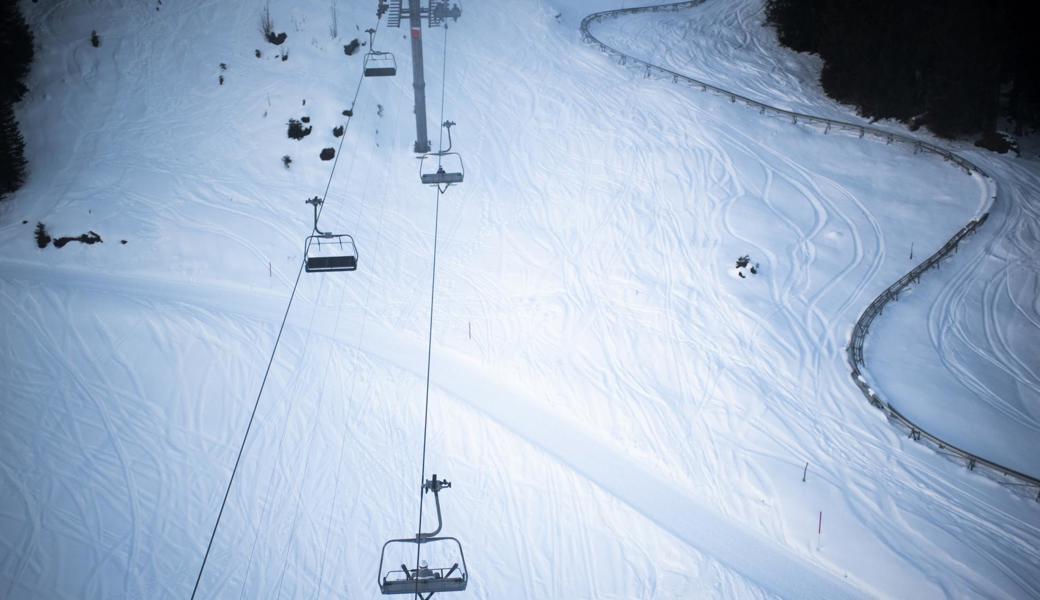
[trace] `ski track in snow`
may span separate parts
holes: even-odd
[[[1007,350],[1008,344],[1003,341],[1001,333],[1007,330],[1007,326],[1002,323],[998,326],[994,321],[997,316],[1007,315],[1008,311],[993,310],[993,303],[984,302],[981,310],[975,307],[971,309],[987,317],[985,338],[989,343],[984,347],[973,346],[974,351],[980,356],[984,356],[986,362],[994,362],[999,368],[1015,370],[1016,365],[1022,367],[1021,360],[1012,356],[1011,352]],[[640,31],[639,26],[661,18],[652,12],[646,14],[618,19],[621,24],[617,29],[618,34],[616,38],[626,40],[619,46],[626,52],[631,52],[631,40],[643,40],[644,45],[648,39],[659,48],[676,48],[675,42],[667,35],[662,35],[657,30],[650,34],[646,31]],[[949,305],[953,301],[948,298],[946,306],[939,303],[934,304],[930,316],[933,324],[938,319],[943,319],[944,325],[938,328],[932,327],[933,331],[937,328],[941,333],[934,339],[935,347],[943,351],[943,337],[951,332],[957,335],[958,329],[949,327],[948,320],[957,313],[951,309]],[[954,298],[960,298],[966,286],[962,285],[964,281],[973,275],[977,276],[977,265],[969,265],[960,269],[959,274],[952,282],[944,282],[948,295]],[[977,360],[973,368],[963,361],[954,362],[946,357],[956,356],[951,352],[943,352],[942,359],[954,373],[965,379],[971,378],[970,371],[977,369]],[[690,19],[689,23],[713,23],[719,20],[711,18],[719,12],[730,10],[727,5],[719,3],[711,3],[712,9],[715,14],[710,16],[702,13]],[[990,398],[1004,407],[995,407],[998,411],[1007,409],[1008,401],[994,396],[985,386],[994,384],[1001,378],[990,375],[984,382],[978,382],[982,392],[989,392]],[[1005,224],[996,234],[997,239],[1005,238],[1020,239],[1021,235],[1009,234],[1008,228]],[[749,8],[758,13],[761,9],[757,3],[744,3],[742,7],[737,7],[735,11],[738,15]],[[718,74],[717,70],[709,69],[711,73],[702,74],[698,72],[693,73],[695,77],[699,77],[713,82]],[[665,60],[666,66],[674,70],[685,71],[690,66],[686,63],[678,64]],[[872,273],[866,277],[862,281],[866,282],[877,270],[877,266],[883,257],[883,246],[879,243],[878,247],[880,251]],[[776,105],[775,96],[776,90],[767,90],[766,94],[760,94],[766,101]],[[877,240],[881,241],[880,229],[875,220],[871,219]],[[737,89],[746,94],[745,88],[740,85],[729,84],[732,89]],[[850,297],[842,307],[842,311],[849,307],[855,297]],[[1015,576],[1027,589],[1031,589],[1033,585]],[[1005,281],[1001,269],[994,277],[998,280]],[[1026,324],[1035,326],[1034,318],[1025,318]],[[835,116],[848,120],[849,116],[840,114],[836,115],[832,114],[828,116]],[[715,60],[715,53],[706,53],[706,57]],[[806,110],[812,114],[821,114],[821,110]],[[1020,459],[1030,455],[1028,451],[1016,457]],[[835,336],[830,341],[842,340],[844,336]],[[761,51],[761,44],[756,40],[756,51]],[[678,53],[664,55],[674,60]],[[1029,254],[1023,253],[1022,261],[1027,263],[1031,261],[1024,258]],[[661,63],[655,59],[662,54],[653,54],[654,59],[650,61]],[[739,46],[746,46],[748,41],[746,37]],[[967,336],[962,333],[958,336],[966,342]],[[905,395],[893,394],[894,398],[905,398]],[[817,372],[818,376],[827,376],[832,374]],[[1027,356],[1035,355],[1035,351],[1028,351]],[[775,40],[770,50],[775,53]],[[1025,381],[1024,386],[1032,388],[1031,384]],[[596,27],[603,28],[603,22],[599,22]],[[999,433],[1001,429],[995,428],[992,433]],[[795,110],[803,110],[795,103]],[[1035,226],[1027,222],[1027,227],[1032,228]],[[1011,575],[1007,570],[1002,568],[1005,574]],[[705,8],[699,7],[695,11],[701,11]],[[1018,376],[1019,381],[1023,381],[1024,377]],[[860,244],[857,238],[856,243],[858,249]],[[981,260],[977,255],[974,262]],[[772,54],[762,56],[771,58]],[[857,297],[862,289],[856,291]],[[924,419],[924,423],[933,422]],[[1010,461],[1004,464],[1016,464]],[[1000,561],[994,560],[994,565]],[[984,451],[984,455],[991,456]],[[706,39],[715,39],[706,36]],[[784,101],[779,104],[784,106]]]
[[[467,184],[450,190],[442,204],[429,470],[457,483],[444,497],[445,527],[466,545],[471,598],[841,597],[847,595],[1035,596],[1039,559],[1034,507],[904,441],[850,392],[840,348],[857,309],[901,268],[890,251],[900,206],[876,195],[936,188],[950,224],[965,212],[964,181],[948,181],[948,168],[883,146],[809,134],[673,88],[638,80],[579,42],[575,23],[600,5],[566,6],[558,22],[549,6],[472,8],[453,30],[446,118],[462,116],[457,144],[467,155]],[[96,25],[73,3],[32,8],[46,49],[25,119],[43,124],[48,102],[61,101],[62,120],[29,144],[42,171],[3,213],[7,223],[20,211],[57,229],[108,226],[131,245],[106,244],[39,254],[22,225],[0,225],[0,300],[16,317],[3,326],[0,417],[0,589],[6,597],[185,597],[191,588],[280,316],[310,218],[302,200],[329,176],[316,151],[328,143],[357,68],[326,32],[327,6],[271,7],[292,41],[289,65],[252,56],[258,5],[215,2],[205,6],[134,7],[121,31],[110,21],[99,53],[82,43]],[[378,546],[413,529],[431,237],[431,193],[414,182],[409,82],[401,78],[364,84],[323,223],[359,238],[362,269],[348,277],[304,278],[202,581],[204,597],[349,597],[374,594]],[[763,50],[741,4],[718,21],[716,54],[739,72],[727,35]],[[228,28],[181,53],[153,53],[149,44],[201,35],[217,13]],[[651,41],[696,31],[673,17],[617,22],[652,32]],[[724,267],[748,250],[765,265],[760,278],[737,282]],[[315,132],[300,143],[284,140],[285,118],[310,114]],[[371,22],[370,10],[341,6],[341,25]],[[846,174],[846,161],[874,165],[865,182]],[[399,32],[382,31],[382,44],[407,57]],[[947,226],[913,222],[936,245]],[[435,66],[442,38],[428,35],[427,58]],[[72,92],[47,84],[54,63]],[[216,86],[216,62],[229,62],[226,85]],[[1013,294],[1018,310],[1036,315],[1025,294]],[[428,93],[439,90],[439,69],[428,68]],[[822,544],[815,534],[818,510],[825,510]],[[1013,345],[994,323],[993,344]],[[287,173],[276,160],[284,153],[295,159]],[[803,459],[812,463],[807,484],[800,481]],[[1021,249],[1038,236],[1020,228]],[[49,147],[61,131],[74,141]],[[777,65],[773,78],[797,81]]]
[[[905,352],[916,362],[941,364],[953,386],[945,385],[943,391],[915,385],[897,369],[906,368],[890,356],[871,356],[867,366],[883,391],[899,384],[882,395],[934,434],[979,454],[1027,473],[1037,469],[1029,464],[1037,455],[1037,402],[1040,397],[1036,374],[1027,365],[1040,354],[1040,348],[1024,341],[1040,339],[1040,335],[1019,334],[1017,347],[1012,351],[1007,333],[1023,327],[1036,331],[1036,315],[1017,316],[1021,311],[1001,309],[990,291],[999,279],[1007,282],[1009,288],[1017,287],[1001,273],[1021,269],[1036,270],[1031,251],[1014,241],[1022,237],[1018,230],[1036,228],[1035,211],[1017,189],[1036,189],[1035,176],[1012,170],[1008,173],[1013,184],[1002,193],[1011,196],[1009,208],[996,205],[986,238],[1011,242],[1017,250],[1011,253],[999,252],[1002,268],[980,268],[984,260],[993,261],[993,242],[980,248],[978,242],[964,244],[969,263],[954,259],[954,277],[925,282],[930,287],[910,294],[933,293],[939,285],[942,289],[914,325],[911,314],[923,312],[921,308],[892,305],[886,309],[906,316],[874,325],[867,347],[875,349],[901,345],[896,337],[911,327],[930,337],[932,349],[921,346]],[[645,23],[653,21],[653,13],[631,15],[620,29],[628,40],[653,39],[657,49],[689,44],[703,47],[702,51],[652,55],[658,63],[782,108],[854,122],[867,122],[825,99],[813,73],[816,57],[804,57],[778,47],[774,36],[748,35],[748,23],[762,23],[765,19],[760,2],[742,2],[730,7],[716,2],[697,6],[684,23],[658,38],[645,37]],[[958,150],[991,170],[1005,171],[1002,163],[972,150]],[[973,423],[986,415],[1007,415],[999,425],[980,435]],[[712,67],[721,55],[746,66],[742,69],[720,71]],[[705,24],[734,23],[718,35],[705,35]],[[965,324],[974,318],[967,315],[984,315],[982,322],[965,331]],[[971,282],[992,282],[975,291]],[[1007,211],[1027,218],[1004,218]],[[969,297],[977,298],[969,309],[964,305]],[[959,424],[949,414],[964,414]],[[881,124],[899,132],[899,124]],[[927,400],[931,398],[943,398],[941,405]],[[1021,294],[1010,288],[1009,298]],[[926,255],[918,244],[917,256]],[[1009,433],[1016,442],[1007,444]]]

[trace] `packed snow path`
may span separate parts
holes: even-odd
[[[456,484],[445,499],[446,530],[463,540],[473,576],[466,598],[643,598],[825,596],[834,589],[873,596],[1037,596],[1039,542],[1034,506],[897,436],[874,409],[850,399],[842,342],[860,307],[906,270],[900,246],[913,230],[920,245],[937,247],[978,209],[978,193],[941,163],[893,147],[807,133],[728,104],[691,102],[698,94],[633,77],[579,39],[578,22],[603,4],[577,1],[560,9],[507,3],[486,11],[472,8],[453,30],[448,98],[469,178],[445,200],[435,333],[430,465]],[[0,594],[13,598],[188,597],[311,223],[304,199],[321,192],[329,173],[317,153],[329,144],[361,62],[328,35],[328,2],[271,4],[276,23],[291,36],[285,63],[256,33],[260,2],[163,3],[162,7],[114,1],[26,5],[42,49],[19,117],[28,130],[33,179],[0,213],[0,302],[11,317],[3,324],[0,419]],[[206,597],[368,597],[374,595],[379,546],[413,529],[432,222],[429,190],[419,186],[412,158],[411,82],[401,77],[364,87],[328,208],[329,225],[356,235],[364,258],[353,276],[305,278],[272,372],[202,587]],[[97,229],[107,241],[97,246],[36,249],[30,231],[39,219],[61,234]],[[339,4],[341,31],[372,25],[371,6]],[[742,281],[732,274],[732,260],[748,251],[762,258],[762,276]],[[286,140],[285,120],[307,114],[315,131],[303,141]],[[407,57],[408,39],[388,35],[384,48]],[[906,195],[926,198],[928,211],[903,207]],[[665,34],[682,23],[664,18],[655,27]],[[439,56],[439,37],[429,35],[428,56]],[[103,39],[97,50],[87,41],[95,27]]]

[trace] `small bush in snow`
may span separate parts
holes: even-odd
[[[90,40],[93,47],[98,48],[101,42],[96,30],[93,30],[91,36]]]
[[[325,161],[332,160],[335,156],[335,150],[330,147],[322,149],[320,155],[321,160]]]
[[[287,34],[283,32],[276,34],[274,31],[273,19],[271,18],[269,5],[266,5],[261,14],[261,30],[265,40],[274,45],[281,45],[287,38]]]
[[[34,232],[35,239],[38,247],[42,249],[46,247],[51,241],[51,237],[47,231],[45,226],[42,222],[38,222]]]
[[[751,263],[750,255],[743,255],[736,260],[736,270],[737,274],[741,279],[746,278],[745,272],[749,272],[753,275],[758,274],[759,268],[759,263]]]
[[[334,137],[339,137],[343,135],[344,131],[344,127],[342,126],[338,126],[333,129],[333,133]]]
[[[88,233],[77,236],[65,236],[55,239],[53,243],[55,247],[60,248],[64,247],[67,244],[74,241],[89,245],[103,242],[102,238],[95,231],[88,231]]]
[[[286,169],[289,169],[292,162],[292,158],[288,155],[283,155],[282,160],[283,164]]]
[[[349,56],[354,54],[357,50],[360,45],[359,39],[355,38],[348,44],[344,46],[344,50],[345,54]]]
[[[300,140],[302,139],[311,133],[312,129],[310,126],[305,128],[301,122],[295,119],[290,119],[288,123],[288,130],[287,134],[289,138],[296,140]]]

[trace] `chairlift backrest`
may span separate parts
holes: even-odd
[[[420,166],[421,183],[429,185],[445,186],[463,182],[465,170],[460,154],[453,152],[440,152],[438,153],[429,153],[421,157]]]
[[[312,272],[356,271],[358,263],[358,256],[356,246],[351,235],[320,234],[309,236],[305,243],[305,271]]]
[[[409,594],[431,594],[441,592],[465,591],[468,583],[468,572],[465,565],[465,559],[460,542],[455,537],[431,537],[418,541],[413,538],[406,538],[390,540],[385,543],[381,554],[379,586],[382,594],[386,595]],[[389,569],[383,572],[383,563],[387,557],[387,548],[394,545],[419,544],[454,544],[459,559],[449,566],[429,567],[419,566],[415,568],[410,568],[403,564],[397,569]],[[406,553],[414,557],[415,551],[409,549]]]
[[[434,593],[464,591],[468,583],[468,572],[461,544],[455,537],[438,537],[442,524],[439,491],[452,487],[448,480],[440,480],[435,473],[431,479],[423,483],[424,493],[433,491],[436,508],[437,528],[430,532],[418,532],[414,537],[389,540],[382,546],[377,582],[383,595],[414,594],[421,599],[428,600]],[[433,557],[451,566],[428,567],[426,561],[418,562],[413,569],[400,562],[400,569],[383,570],[388,548],[400,548],[393,558],[403,560],[418,559],[418,555],[424,546],[438,548],[433,552],[427,551],[425,555]],[[446,561],[445,556],[451,557]]]
[[[367,52],[364,58],[363,68],[365,77],[373,77],[396,76],[396,62],[394,56],[390,52],[378,51],[374,51]]]

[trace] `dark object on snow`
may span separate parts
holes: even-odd
[[[28,224],[28,221],[27,220],[23,220],[22,223],[23,224]]]
[[[48,233],[45,226],[42,222],[38,222],[34,232],[35,239],[38,247],[42,249],[46,247],[51,241],[51,237]]]
[[[330,147],[322,149],[320,155],[321,160],[325,161],[332,160],[335,156],[335,150]]]
[[[222,71],[226,71],[227,69],[227,64],[225,63],[221,63],[220,62],[219,67]]]
[[[261,58],[262,54],[260,50],[256,48],[255,53],[256,58]]]
[[[224,83],[224,77],[225,76],[221,75],[218,77],[219,85],[221,85],[221,87]]]
[[[347,109],[341,112],[343,116],[351,117],[353,114],[353,109]]]
[[[307,127],[305,128],[301,122],[295,119],[289,119],[288,126],[287,136],[292,139],[297,140],[301,140],[312,132],[312,127]]]
[[[287,38],[287,34],[283,32],[276,34],[275,35],[273,32],[266,34],[265,39],[270,43],[274,45],[280,45],[284,43]]]
[[[333,133],[334,137],[338,137],[337,138],[342,136],[344,132],[344,127],[342,126],[338,126],[333,129]]]
[[[100,38],[95,30],[91,33],[91,38],[90,40],[93,47],[98,48],[100,45]]]
[[[289,169],[292,162],[292,158],[288,155],[283,155],[282,160],[283,164],[286,169]]]
[[[58,248],[62,248],[68,243],[74,241],[90,245],[104,242],[96,232],[90,231],[89,232],[76,237],[64,236],[53,241],[53,245]]]
[[[345,54],[349,56],[354,54],[360,46],[359,40],[355,38],[348,44],[344,46],[344,50]]]
[[[127,240],[123,239],[119,241],[122,245],[126,245],[128,242]]]
[[[757,263],[751,264],[749,255],[745,255],[738,258],[736,262],[737,275],[742,278],[747,278],[743,270],[746,269],[753,275],[757,275],[759,268],[759,264]]]
[[[1018,145],[1016,141],[1008,135],[995,131],[991,131],[984,134],[974,142],[975,146],[990,150],[1002,154],[1012,151],[1017,157],[1019,153]]]
[[[302,123],[310,123],[310,117],[308,116],[304,116],[300,119]]]

